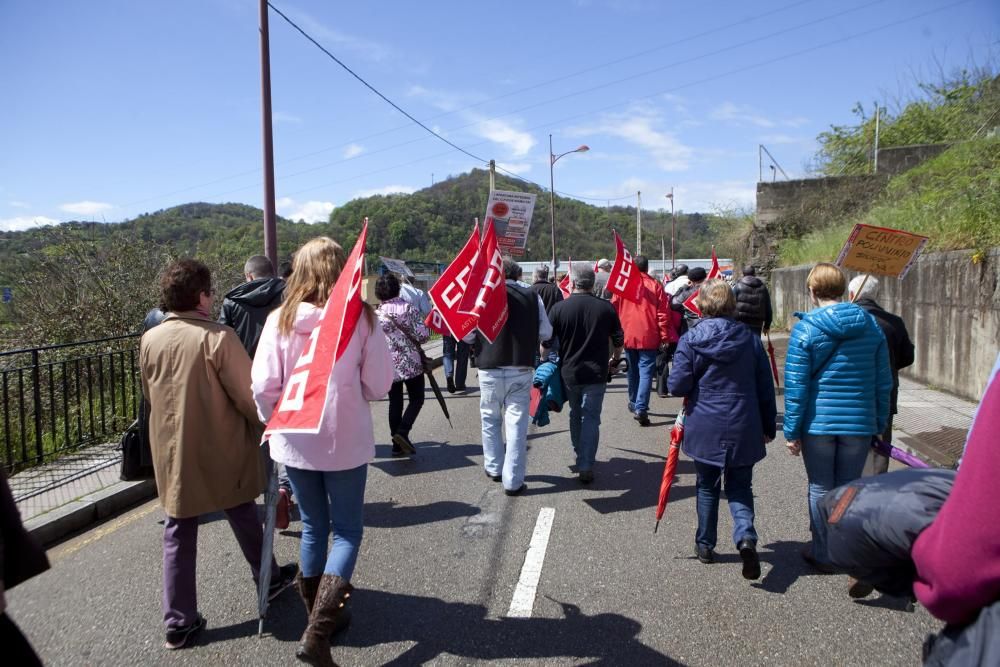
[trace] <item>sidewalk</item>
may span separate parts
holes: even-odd
[[[89,447],[41,466],[28,469],[8,479],[22,519],[28,529],[46,545],[139,502],[155,496],[156,490],[154,481],[123,482],[119,480],[121,455],[116,442]],[[438,337],[423,346],[426,355],[435,367],[442,364],[443,341]]]
[[[935,390],[900,375],[898,411],[893,420],[894,438],[893,444],[938,467],[953,467],[961,455],[977,404],[944,392]],[[788,333],[771,333],[771,340],[774,346],[782,384],[788,337]],[[784,408],[779,398],[779,412]]]

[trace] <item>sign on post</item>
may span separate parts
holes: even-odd
[[[928,241],[928,237],[893,229],[856,224],[836,261],[837,266],[861,273],[896,277],[901,280],[912,267]]]
[[[514,256],[521,256],[525,254],[529,229],[536,198],[535,194],[512,191],[503,191],[491,190],[486,213],[487,222],[492,218],[497,238],[497,243],[502,254]]]

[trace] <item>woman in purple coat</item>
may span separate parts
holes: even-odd
[[[765,444],[774,439],[776,432],[776,403],[768,359],[758,337],[744,324],[734,320],[736,302],[731,288],[722,279],[704,282],[696,302],[705,317],[680,338],[669,378],[669,389],[672,394],[686,398],[686,418],[682,450],[695,462],[696,474],[698,527],[696,535],[696,555],[703,564],[714,562],[721,485],[723,481],[734,524],[734,542],[743,562],[743,576],[748,579],[760,578],[760,563],[756,552],[757,534],[754,527],[754,508],[752,486],[752,466],[766,456]]]

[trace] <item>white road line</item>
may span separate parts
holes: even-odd
[[[539,513],[516,588],[513,595],[507,616],[513,618],[531,618],[533,605],[554,518],[555,508],[542,508]]]

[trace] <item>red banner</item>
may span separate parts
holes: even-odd
[[[683,306],[693,313],[698,317],[702,317],[702,312],[695,302],[701,290],[696,290],[690,295],[688,299],[683,302]]]
[[[479,281],[471,282],[473,286],[481,284],[478,290],[474,289],[468,291],[476,295],[474,300],[471,314],[477,318],[479,330],[490,343],[494,342],[508,319],[508,306],[502,255],[500,251],[492,218],[489,218],[483,237],[477,262],[483,266],[482,277]]]
[[[722,274],[714,246],[713,244],[711,255],[712,265],[707,275],[707,279],[721,278]]]
[[[365,245],[367,233],[367,217],[358,239],[331,292],[321,315],[285,384],[283,394],[265,430],[265,437],[275,433],[318,433],[327,402],[330,373],[350,342],[363,309],[360,289],[364,271]]]
[[[624,245],[616,231],[614,235],[616,246],[616,258],[608,279],[607,286],[608,290],[636,303],[640,301],[642,283],[639,270],[635,265],[631,255]]]
[[[558,285],[564,299],[568,299],[572,292],[571,278],[572,264],[571,258],[568,263],[568,268],[567,272],[561,280]]]
[[[442,335],[446,335],[450,336],[451,334],[446,325],[442,316],[436,309],[432,309],[423,322],[431,330]]]
[[[428,292],[435,308],[452,336],[459,340],[476,328],[477,320],[476,316],[459,312],[459,308],[466,293],[472,268],[476,261],[479,251],[479,228],[477,223],[471,235],[454,261],[448,266]]]

